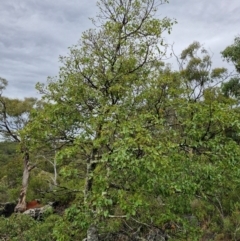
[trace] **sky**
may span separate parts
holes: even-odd
[[[83,31],[93,27],[89,17],[95,17],[98,11],[95,0],[26,0],[22,1],[10,0],[0,0],[0,77],[7,79],[9,83],[4,95],[11,98],[40,97],[35,89],[36,82],[46,83],[48,76],[57,76],[60,67],[59,56],[66,56],[68,53],[68,48],[76,44],[81,37]],[[227,65],[222,61],[220,53],[227,46],[233,43],[234,37],[240,34],[240,0],[170,0],[168,4],[161,5],[156,16],[160,18],[166,17],[175,18],[178,23],[174,25],[171,35],[164,34],[164,39],[170,44],[174,44],[174,52],[179,55],[181,51],[194,41],[199,41],[212,54],[214,65],[219,67]]]

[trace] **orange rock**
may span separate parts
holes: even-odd
[[[40,201],[36,200],[32,200],[34,201],[27,202],[26,209],[27,210],[37,208],[39,208],[43,206],[44,205],[40,204]]]

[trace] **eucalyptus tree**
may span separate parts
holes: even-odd
[[[16,211],[23,211],[26,207],[26,196],[30,171],[35,167],[30,164],[29,150],[23,143],[20,134],[20,132],[25,126],[28,122],[30,117],[30,113],[37,101],[35,98],[25,98],[24,100],[14,99],[8,98],[3,96],[2,92],[6,87],[8,83],[6,79],[0,78],[0,92],[1,90],[0,97],[0,129],[1,139],[14,142],[19,143],[20,148],[20,152],[23,157],[24,167],[22,182],[22,187],[19,198],[18,203],[16,207]]]
[[[225,82],[222,86],[222,90],[225,96],[227,96],[234,99],[239,103],[240,93],[240,48],[240,36],[236,36],[238,37],[235,37],[234,42],[232,45],[226,47],[221,53],[223,58],[228,62],[234,65],[236,72],[237,73],[233,73],[232,77],[229,81]]]
[[[236,36],[238,37],[235,37],[234,42],[232,45],[226,47],[221,53],[224,59],[226,59],[228,63],[229,62],[233,63],[237,72],[240,73],[240,41],[240,36]]]

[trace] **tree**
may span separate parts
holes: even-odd
[[[34,112],[32,121],[27,124],[22,133],[26,144],[31,150],[55,147],[55,157],[57,162],[65,165],[60,174],[67,176],[74,170],[76,175],[72,177],[75,184],[73,191],[79,192],[73,205],[65,212],[64,223],[58,222],[53,232],[61,240],[80,239],[79,229],[86,229],[95,225],[103,230],[112,232],[124,229],[132,239],[141,232],[143,236],[157,228],[163,232],[168,232],[165,227],[179,227],[181,238],[187,240],[200,235],[199,226],[193,226],[186,218],[186,214],[190,215],[194,214],[200,223],[204,218],[198,207],[206,205],[219,214],[216,222],[223,224],[225,212],[222,208],[222,204],[233,188],[238,185],[239,175],[239,146],[237,142],[226,135],[226,130],[233,127],[239,133],[239,114],[231,110],[232,102],[222,94],[218,84],[227,79],[227,70],[220,68],[211,70],[211,58],[204,48],[200,57],[196,54],[202,49],[199,43],[194,43],[184,50],[179,59],[182,64],[180,71],[172,71],[162,60],[165,55],[165,46],[162,35],[164,31],[170,31],[174,22],[167,18],[160,20],[154,17],[157,6],[165,1],[139,0],[101,0],[98,4],[100,13],[94,24],[100,24],[99,28],[89,30],[84,32],[78,45],[71,47],[69,56],[61,57],[62,65],[58,77],[50,79],[48,85],[38,84],[37,87],[42,95],[43,109]],[[230,205],[226,212],[230,213]],[[193,202],[201,205],[192,205]]]
[[[222,90],[225,96],[231,97],[239,102],[240,94],[240,75],[239,77],[240,71],[240,38],[239,36],[234,39],[234,43],[231,45],[225,48],[225,50],[221,52],[223,58],[234,65],[237,72],[237,74],[234,74],[230,80],[226,82],[222,85]]]
[[[126,197],[128,190],[134,190],[138,187],[131,187],[124,182],[129,175],[129,183],[136,178],[136,172],[140,172],[141,168],[137,166],[139,159],[142,166],[142,177],[138,185],[145,185],[145,177],[149,171],[148,168],[152,170],[155,164],[145,162],[146,155],[141,146],[143,141],[141,136],[146,134],[144,128],[148,123],[149,115],[144,107],[145,103],[145,92],[149,85],[153,85],[153,79],[158,78],[163,68],[162,58],[165,54],[165,45],[161,36],[165,30],[169,33],[174,22],[167,18],[160,20],[153,17],[157,6],[165,2],[151,0],[143,1],[113,1],[103,0],[99,3],[100,13],[97,22],[102,25],[98,30],[92,29],[83,33],[80,44],[70,49],[70,56],[61,58],[63,65],[60,71],[59,79],[52,79],[48,86],[38,85],[38,89],[47,103],[43,113],[38,113],[34,121],[30,123],[27,128],[29,132],[28,136],[33,137],[28,141],[34,146],[38,141],[33,140],[34,133],[39,133],[38,140],[42,139],[42,143],[51,143],[53,138],[58,139],[62,147],[58,154],[58,158],[70,152],[76,153],[81,161],[85,165],[86,175],[85,179],[84,196],[85,204],[94,203],[90,210],[93,216],[96,212],[101,216],[113,215],[108,208],[115,200],[109,198],[117,192],[123,202]],[[128,216],[135,213],[137,208],[142,204],[137,204],[135,208],[130,207],[135,200],[133,193],[131,202],[122,207],[122,216]],[[125,174],[119,180],[111,179],[121,168]],[[130,133],[137,127],[139,134],[139,143],[135,143],[136,133]],[[125,156],[133,156],[132,163],[126,164]],[[40,121],[45,121],[41,128]],[[124,146],[122,140],[126,140]],[[156,179],[149,182],[156,182]],[[150,166],[145,168],[145,164]]]
[[[23,157],[24,163],[24,169],[22,183],[22,187],[18,203],[16,207],[16,211],[24,211],[26,204],[26,196],[29,177],[29,172],[35,167],[30,165],[29,158],[29,151],[26,146],[22,145],[22,140],[20,136],[20,131],[22,130],[29,120],[30,113],[36,103],[36,98],[25,98],[24,100],[14,99],[10,99],[2,95],[2,92],[6,87],[8,83],[6,79],[1,78],[0,89],[1,90],[0,97],[0,132],[3,139],[18,143],[19,143],[20,147],[20,152]]]
[[[233,44],[225,48],[221,53],[223,57],[223,58],[227,60],[227,62],[231,62],[233,63],[235,67],[237,72],[240,73],[240,41],[240,36],[236,36],[238,37],[235,37],[234,42]]]

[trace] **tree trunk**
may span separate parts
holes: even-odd
[[[24,212],[26,209],[26,197],[28,185],[29,179],[29,175],[32,168],[33,170],[33,167],[30,167],[29,164],[29,154],[30,153],[26,152],[24,154],[24,167],[22,183],[22,187],[18,201],[18,204],[16,206],[14,211],[17,212]]]
[[[87,168],[86,172],[87,170],[85,182],[84,199],[86,203],[87,199],[87,198],[90,191],[92,190],[93,180],[92,174],[96,167],[95,155],[97,154],[97,149],[94,149],[92,153],[92,157],[91,158],[88,162],[87,164]]]
[[[85,181],[84,197],[84,201],[86,204],[87,200],[88,196],[89,196],[89,192],[91,192],[93,184],[93,177],[92,175],[97,166],[97,162],[96,162],[98,158],[97,159],[98,150],[97,148],[93,148],[91,155],[91,156],[87,162],[86,178]],[[102,125],[100,125],[97,132],[96,137],[96,139],[100,138],[101,135]]]

